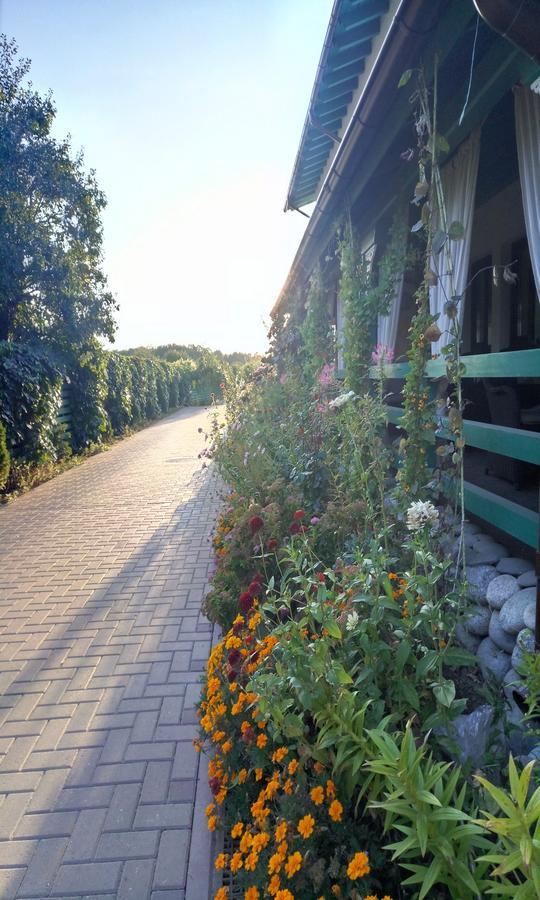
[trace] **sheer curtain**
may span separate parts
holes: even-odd
[[[476,128],[462,144],[452,159],[441,168],[441,179],[446,209],[447,228],[454,222],[459,222],[464,226],[463,240],[449,242],[453,266],[453,280],[449,275],[445,247],[434,261],[434,269],[439,275],[438,283],[430,289],[430,309],[433,315],[438,314],[437,324],[442,333],[441,339],[432,343],[432,354],[440,354],[443,347],[449,343],[452,320],[443,312],[446,301],[452,294],[461,295],[467,284],[472,229],[480,147],[480,129]],[[458,305],[459,318],[462,323],[464,302],[462,298]]]
[[[526,86],[515,86],[514,91],[517,151],[526,229],[531,262],[538,296],[540,300],[540,96]]]

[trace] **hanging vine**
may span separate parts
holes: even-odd
[[[343,304],[344,314],[344,344],[343,348],[347,386],[358,393],[366,390],[368,386],[368,370],[371,363],[371,353],[376,340],[376,329],[378,316],[388,314],[396,293],[398,283],[409,263],[407,249],[407,231],[404,217],[398,210],[390,227],[388,247],[375,272],[370,258],[360,250],[359,241],[349,217],[342,230],[342,237],[339,243],[340,269],[339,293]]]
[[[326,363],[334,363],[335,355],[335,336],[328,306],[328,296],[321,266],[317,265],[310,278],[306,302],[306,315],[301,330],[305,352],[304,370],[310,379],[314,379]]]

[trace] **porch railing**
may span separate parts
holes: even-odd
[[[532,548],[540,548],[540,514],[470,482],[465,481],[465,505],[468,511]],[[466,445],[537,465],[540,473],[540,433],[480,422],[465,420],[463,429]],[[540,378],[540,349],[476,355],[461,357],[465,368],[463,378]],[[446,372],[446,363],[444,359],[430,360],[426,366],[426,373],[432,380],[444,376]],[[408,372],[408,362],[384,366],[388,378],[402,380]],[[399,425],[403,414],[399,407],[387,406],[389,422]],[[443,419],[436,435],[442,439],[453,439]],[[370,371],[370,377],[379,378],[380,367],[374,366]]]

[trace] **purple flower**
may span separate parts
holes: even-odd
[[[331,384],[334,378],[335,372],[335,365],[327,363],[322,368],[318,378],[319,384],[323,385],[323,386]]]
[[[314,516],[310,519],[310,523],[313,525],[317,525],[320,521],[320,519],[318,516]]]
[[[394,356],[394,351],[390,348],[385,345],[378,343],[375,348],[371,355],[372,361],[375,365],[382,363],[392,363]]]

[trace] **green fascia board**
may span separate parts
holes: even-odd
[[[328,102],[355,90],[357,82],[357,78],[353,76],[349,76],[349,77],[336,84],[322,88],[318,97],[318,102],[323,103]]]
[[[364,41],[344,48],[337,47],[333,50],[328,63],[330,67],[335,70],[339,70],[343,66],[347,65],[353,62],[359,63],[370,54],[372,42],[370,38]]]
[[[465,369],[463,378],[515,378],[540,377],[540,348],[528,350],[514,351],[507,351],[467,356],[460,358]],[[429,360],[426,365],[426,374],[432,378],[438,378],[446,375],[446,361],[442,358],[434,360]],[[409,371],[409,363],[398,363],[385,366],[385,374],[387,378],[403,379]],[[377,379],[380,375],[380,366],[371,366],[369,372],[370,378]]]
[[[365,60],[360,60],[362,61],[352,63],[347,66],[341,66],[338,70],[332,69],[324,75],[322,82],[324,85],[331,86],[338,85],[350,80],[352,76],[356,80],[359,75],[362,74],[365,68]]]
[[[468,511],[483,519],[491,525],[510,535],[531,547],[537,548],[539,529],[539,514],[473,484],[465,481],[464,490],[465,507]]]

